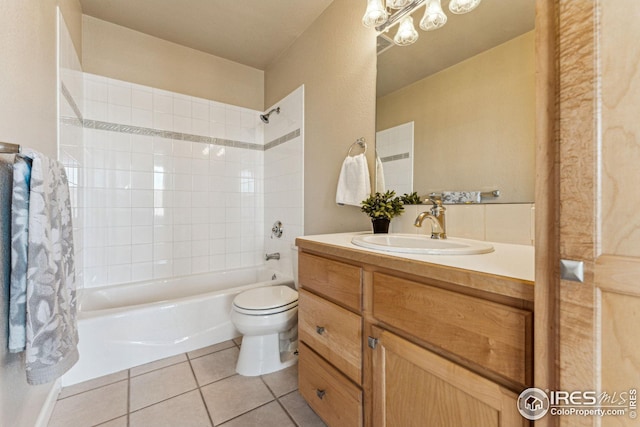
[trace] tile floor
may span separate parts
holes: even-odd
[[[235,365],[239,352],[240,340],[233,340],[151,363],[65,388],[61,391],[48,427],[218,427],[321,427],[326,426],[306,403],[297,391],[297,366],[259,377],[243,377],[235,374]]]

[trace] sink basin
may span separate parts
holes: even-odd
[[[425,235],[399,234],[364,234],[353,237],[352,243],[362,247],[384,251],[403,253],[433,255],[461,255],[480,254],[492,252],[494,249],[490,243],[459,238],[448,238],[443,240],[433,239]]]

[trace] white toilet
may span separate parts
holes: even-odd
[[[231,313],[231,320],[239,332],[243,334],[242,344],[236,368],[237,373],[244,376],[257,376],[277,371],[293,365],[297,362],[297,330],[298,292],[290,287],[284,285],[255,288],[238,294],[233,301]],[[293,250],[293,254],[295,286],[297,290],[297,250]]]

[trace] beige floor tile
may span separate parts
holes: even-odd
[[[275,401],[253,410],[238,417],[228,422],[221,425],[221,427],[296,427],[289,417],[279,404]]]
[[[188,362],[184,362],[134,377],[130,378],[130,410],[134,411],[169,398],[197,388],[197,385],[190,366]]]
[[[279,398],[279,400],[289,414],[299,426],[310,427],[326,427],[326,425],[309,406],[299,392],[295,391],[285,396]]]
[[[123,416],[114,420],[112,420],[102,424],[100,424],[95,427],[128,427],[127,420],[127,416]]]
[[[239,351],[234,345],[234,347],[214,353],[191,360],[191,364],[198,383],[201,387],[202,386],[236,374],[235,369]]]
[[[211,423],[206,410],[204,403],[198,390],[194,390],[137,411],[130,414],[130,427],[210,427]]]
[[[116,383],[95,389],[57,401],[55,406],[49,423],[49,427],[82,427],[93,426],[114,419],[127,413],[127,381],[121,381]]]
[[[242,340],[242,336],[239,337],[235,338],[234,337],[233,341],[237,346],[241,346]]]
[[[216,426],[221,423],[236,417],[252,409],[262,405],[274,399],[271,393],[259,377],[245,377],[237,375],[232,377],[213,383],[201,388],[204,399],[210,414]]]
[[[130,369],[130,373],[131,377],[137,376],[155,370],[183,362],[187,360],[186,354],[181,354],[174,356],[159,360],[135,367]]]
[[[206,347],[187,353],[189,358],[190,359],[194,359],[205,355],[223,350],[230,348],[234,348],[236,346],[233,340],[230,340],[210,346]]]
[[[275,395],[277,397],[287,394],[298,389],[298,369],[297,364],[290,367],[270,374],[264,375],[262,377],[266,384]]]
[[[127,369],[116,373],[104,376],[94,379],[63,388],[57,399],[62,399],[70,396],[94,389],[120,381],[128,379],[128,374]]]

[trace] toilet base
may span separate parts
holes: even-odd
[[[243,338],[236,368],[236,372],[243,376],[257,376],[278,371],[291,366],[297,363],[297,355],[295,342],[282,352],[280,349],[280,338],[278,333],[255,336],[243,336]]]

